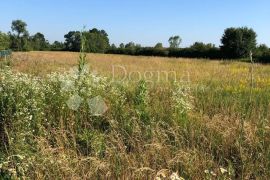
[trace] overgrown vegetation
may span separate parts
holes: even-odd
[[[158,179],[166,178],[203,179],[268,179],[270,175],[270,157],[269,98],[269,67],[260,65],[257,69],[253,88],[250,92],[249,70],[245,64],[218,64],[210,65],[192,64],[190,60],[180,67],[188,67],[191,77],[191,81],[164,81],[152,84],[149,78],[138,82],[128,81],[120,83],[88,71],[87,61],[85,55],[81,54],[79,67],[63,73],[51,73],[42,77],[12,71],[13,67],[3,67],[0,72],[0,135],[1,139],[0,168],[0,177],[8,179],[15,178],[46,179]],[[92,99],[100,96],[108,108],[104,114],[98,115],[93,111]],[[168,70],[181,62],[162,59],[161,67],[169,65]],[[135,62],[150,64],[146,69],[159,60],[150,58],[141,62],[138,58]],[[124,59],[129,64],[134,62]],[[142,64],[134,67],[143,68]],[[36,65],[36,68],[44,69]],[[111,58],[115,60],[116,56]]]

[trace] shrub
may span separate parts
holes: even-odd
[[[0,50],[4,50],[9,48],[10,44],[10,39],[8,35],[4,33],[0,32]]]
[[[257,62],[266,63],[270,63],[270,51],[266,52],[264,52],[261,56],[257,57]]]

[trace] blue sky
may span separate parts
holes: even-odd
[[[68,0],[7,0],[0,3],[0,31],[6,32],[10,31],[11,21],[15,19],[21,19],[27,22],[30,35],[41,31],[51,43],[55,40],[64,41],[64,34],[71,30],[81,30],[85,24],[88,30],[94,27],[106,30],[112,43],[118,44],[122,42],[127,43],[131,41],[147,46],[153,46],[158,42],[162,42],[166,47],[168,38],[173,35],[180,35],[183,40],[181,47],[187,46],[197,41],[219,45],[221,37],[225,28],[230,27],[247,26],[252,28],[258,33],[258,43],[264,43],[270,46],[270,0],[132,0]]]

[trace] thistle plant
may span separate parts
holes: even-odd
[[[84,34],[84,30],[82,31],[81,32],[81,45],[79,59],[78,64],[78,68],[79,78],[80,76],[83,72],[85,69],[86,63],[86,59],[87,55],[85,51],[86,42],[86,38]],[[85,27],[84,28],[85,30]]]
[[[253,87],[254,89],[254,74],[253,76],[254,71],[254,67],[253,54],[251,50],[250,52],[250,64],[251,62],[250,69],[250,100],[251,102]]]

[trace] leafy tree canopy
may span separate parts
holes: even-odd
[[[180,45],[182,41],[183,40],[179,37],[181,36],[173,36],[171,37],[170,37],[168,41],[170,45],[170,48],[179,48]]]
[[[226,29],[222,38],[221,41],[222,44],[221,49],[225,56],[229,58],[241,58],[248,57],[251,50],[252,52],[256,47],[256,43],[257,45],[256,39],[257,35],[254,30],[246,27],[242,27],[240,28],[230,28]]]
[[[14,33],[14,31],[18,33],[17,34],[18,37],[22,34],[26,33],[27,31],[26,29],[27,25],[24,21],[20,20],[16,20],[12,21],[12,23],[11,28]]]

